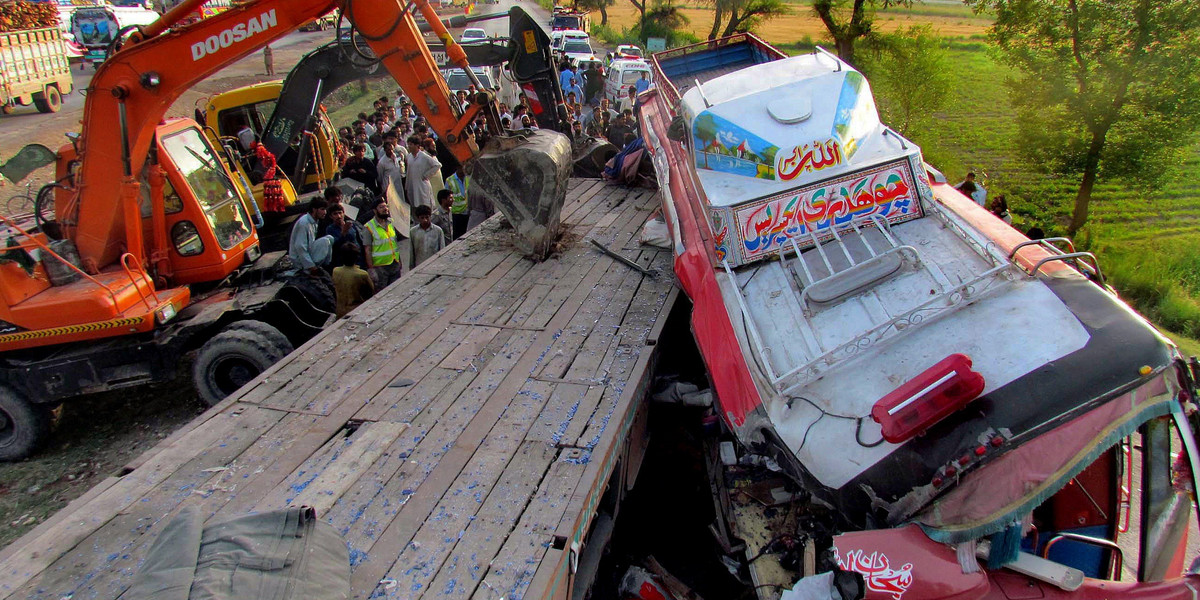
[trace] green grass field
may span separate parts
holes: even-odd
[[[1164,327],[1195,339],[1200,337],[1200,144],[1187,151],[1176,175],[1161,189],[1149,191],[1102,179],[1094,191],[1090,222],[1076,237],[1077,244],[1098,254],[1112,285],[1139,310]],[[1076,179],[1050,176],[1022,158],[1016,116],[1010,105],[1005,81],[1012,73],[997,61],[985,40],[948,39],[955,80],[948,102],[927,128],[911,135],[924,149],[927,161],[941,169],[955,183],[971,169],[985,179],[989,195],[1006,194],[1015,226],[1023,230],[1036,225],[1052,235],[1063,233],[1078,184]],[[887,74],[875,74],[876,81]]]

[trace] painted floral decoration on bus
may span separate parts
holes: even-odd
[[[877,215],[894,224],[922,216],[916,184],[907,159],[874,168],[736,207],[731,220],[739,239],[730,243],[738,255],[730,257],[733,264],[743,264],[763,257],[775,251],[794,238],[801,249],[812,245],[811,232],[822,238],[829,237],[829,228],[847,226],[852,219],[866,226],[865,217]]]
[[[727,120],[708,111],[704,111],[695,118],[693,126],[693,144],[696,168],[764,179],[775,179],[775,159],[779,148]]]

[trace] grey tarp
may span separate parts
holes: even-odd
[[[133,600],[221,600],[346,599],[349,594],[349,558],[346,544],[329,524],[317,520],[310,508],[297,508],[245,515],[204,526],[196,507],[186,507],[165,527],[153,544],[135,581],[125,598]]]

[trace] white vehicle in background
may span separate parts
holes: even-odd
[[[84,64],[91,63],[96,67],[107,58],[109,48],[120,31],[125,27],[147,25],[160,18],[157,12],[137,6],[94,5],[77,7],[70,15],[70,23],[73,42],[82,48]]]
[[[591,59],[595,59],[590,43],[586,40],[582,39],[571,39],[569,38],[564,40],[561,52],[572,64],[577,64],[578,61]]]
[[[561,51],[564,43],[570,40],[581,40],[590,43],[590,37],[586,32],[575,30],[558,30],[550,32],[552,51]]]
[[[635,45],[618,45],[613,54],[614,60],[623,59],[642,59],[644,56],[642,49]]]
[[[590,69],[594,65],[602,75],[606,70],[603,61],[594,55],[577,60],[574,62],[577,72],[584,72]]]
[[[605,84],[605,90],[604,95],[612,101],[617,102],[628,95],[628,87],[636,85],[644,73],[648,80],[653,84],[653,76],[649,63],[642,60],[616,60],[610,65]]]
[[[486,31],[482,28],[467,28],[462,33],[459,40],[461,44],[465,44],[485,40],[488,38]]]

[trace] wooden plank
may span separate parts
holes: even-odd
[[[533,381],[517,396],[437,504],[432,514],[414,534],[411,543],[405,546],[389,571],[388,577],[397,580],[403,589],[424,589],[458,541],[474,521],[485,500],[492,492],[522,445],[522,437],[530,419],[540,411],[550,395],[550,385]],[[546,454],[527,447],[532,456]],[[538,475],[550,463],[547,459]]]
[[[480,322],[455,321],[451,324],[472,326],[479,327],[492,327],[502,329],[520,329],[536,331],[540,331],[544,329],[539,327],[528,327],[517,325],[504,324],[500,323]]]
[[[474,592],[491,561],[511,533],[515,516],[524,511],[557,455],[556,448],[537,442],[524,442],[506,468],[500,480],[487,496],[475,517],[467,526],[448,557],[443,562],[435,577],[426,587],[429,593],[446,600],[467,598]]]
[[[585,470],[569,501],[574,510],[565,513],[555,530],[554,534],[575,544],[582,544],[595,514],[595,510],[612,475],[628,441],[628,433],[632,426],[638,410],[650,388],[652,367],[657,356],[658,346],[644,346],[638,355],[630,377],[610,415],[616,419],[606,419],[606,424],[597,434],[597,441],[592,452],[579,462],[584,463]],[[550,597],[561,578],[557,564],[541,564],[527,591],[535,597]]]
[[[471,330],[463,340],[437,367],[458,370],[469,368],[477,359],[480,352],[502,329],[487,327],[476,327]]]
[[[548,349],[556,332],[569,320],[610,266],[602,263],[593,263],[585,277],[560,306],[548,306],[547,310],[555,310],[554,315],[547,323],[545,331],[536,332],[535,337],[521,348],[525,348],[517,364],[506,370],[502,380],[489,394],[486,401],[467,427],[444,455],[383,532],[371,550],[371,554],[377,556],[396,556],[409,542],[420,524],[428,517],[436,503],[456,477],[514,395],[521,389],[529,373],[539,360],[544,349]],[[355,595],[368,596],[386,572],[388,566],[378,561],[362,563],[352,574],[352,585]],[[530,332],[517,331],[514,338]]]
[[[307,470],[299,470],[291,483],[285,482],[282,498],[274,491],[256,505],[256,510],[261,511],[285,508],[289,506],[308,506],[314,508],[319,516],[323,516],[352,484],[356,481],[360,472],[379,458],[382,454],[409,426],[402,423],[375,422],[362,424],[353,434],[345,438],[335,437],[329,445],[336,446],[335,450],[323,464],[313,465]]]
[[[493,600],[498,597],[513,598],[527,597],[526,592],[536,573],[542,558],[552,546],[554,533],[560,520],[568,510],[571,499],[587,465],[566,460],[560,455],[559,459],[554,462],[514,529],[490,563],[482,583],[471,597],[481,600]],[[527,596],[534,599],[543,596]]]

